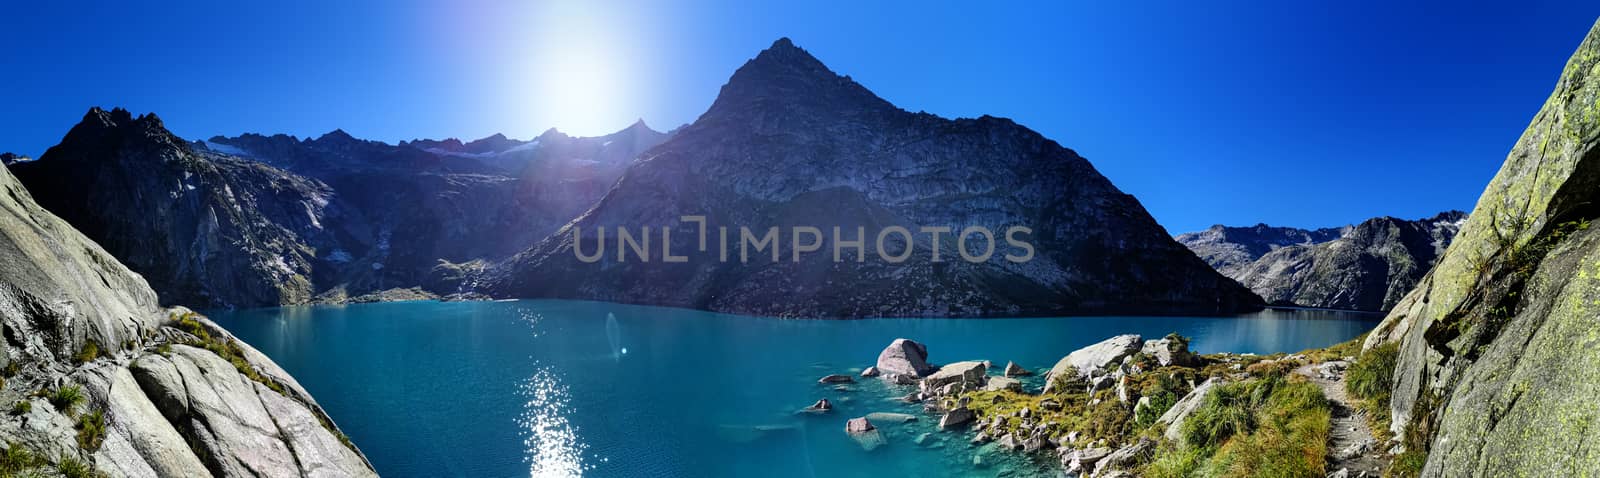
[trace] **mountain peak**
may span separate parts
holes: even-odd
[[[897,109],[848,77],[839,75],[807,51],[786,38],[780,38],[738,69],[722,88],[716,100],[707,112],[708,116],[734,115],[731,121],[745,121],[738,116],[751,112],[753,108],[763,110],[777,109],[787,114],[805,111],[815,114],[837,113],[851,111]]]
[[[120,150],[127,147],[162,149],[187,149],[187,142],[178,138],[166,129],[160,118],[152,113],[146,113],[135,118],[128,110],[118,107],[108,111],[98,107],[91,107],[80,122],[71,128],[59,144],[50,148],[40,159],[58,158],[97,159],[108,155],[90,153]]]

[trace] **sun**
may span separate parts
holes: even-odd
[[[535,109],[535,116],[549,119],[553,126],[569,134],[583,136],[601,135],[619,130],[641,116],[637,67],[641,56],[631,49],[629,39],[639,32],[622,19],[582,2],[557,1],[541,5],[534,13],[536,19],[530,27],[531,49],[523,59],[532,88],[529,108]]]
[[[626,111],[632,95],[627,84],[629,74],[612,53],[599,45],[567,44],[572,46],[561,47],[549,52],[549,56],[535,61],[540,66],[534,70],[536,87],[532,107],[540,109],[540,116],[553,119],[555,127],[569,134],[587,136],[610,133],[628,124],[639,113]]]

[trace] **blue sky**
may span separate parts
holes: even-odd
[[[1005,6],[927,2],[561,2],[349,2],[276,3],[11,2],[0,8],[0,72],[0,148],[38,156],[94,105],[157,113],[180,135],[195,138],[253,132],[314,136],[336,128],[388,142],[421,137],[479,138],[497,132],[527,139],[550,127],[589,136],[620,129],[639,117],[661,130],[695,120],[733,70],[781,35],[790,37],[831,66],[906,109],[951,117],[1008,116],[1081,153],[1175,234],[1217,223],[1331,226],[1379,215],[1422,217],[1449,208],[1468,209],[1551,89],[1567,57],[1600,15],[1599,2],[1251,2],[997,2]]]

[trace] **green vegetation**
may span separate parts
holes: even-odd
[[[88,413],[81,414],[78,418],[76,426],[77,430],[77,442],[82,449],[91,452],[98,450],[103,442],[106,430],[105,416],[103,410],[95,410]]]
[[[11,414],[16,415],[20,415],[28,413],[32,410],[31,402],[27,400],[19,400],[12,405]]]
[[[93,470],[90,465],[70,455],[62,455],[56,466],[57,471],[66,478],[94,478],[102,475]]]
[[[156,348],[157,353],[163,356],[171,356],[171,345],[167,343],[160,343]]]
[[[1173,477],[1304,477],[1325,475],[1324,460],[1331,408],[1318,387],[1298,377],[1287,378],[1276,375],[1218,386],[1184,423],[1181,429],[1182,443],[1165,443],[1157,453],[1157,459],[1145,467],[1144,476],[1160,478]]]
[[[100,356],[100,345],[95,341],[91,339],[86,341],[79,353],[74,356],[74,360],[78,363],[85,363],[90,362],[96,359]]]
[[[64,414],[71,414],[71,410],[76,406],[84,402],[86,398],[82,391],[81,387],[74,385],[65,385],[52,390],[45,395],[48,401]]]
[[[1399,342],[1388,342],[1359,355],[1346,371],[1346,391],[1358,401],[1360,407],[1367,412],[1372,429],[1378,433],[1386,433],[1390,423],[1389,403],[1392,391],[1393,375],[1398,360]],[[1388,437],[1376,437],[1385,442]]]
[[[18,476],[32,469],[45,465],[47,463],[42,458],[26,449],[20,443],[9,443],[4,450],[0,450],[0,476]]]

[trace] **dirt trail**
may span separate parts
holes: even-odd
[[[1387,466],[1387,459],[1381,449],[1381,444],[1377,443],[1367,422],[1366,413],[1358,408],[1345,389],[1344,369],[1347,364],[1341,361],[1300,366],[1295,373],[1306,377],[1320,388],[1332,405],[1327,460],[1328,477],[1346,477],[1350,478],[1382,476],[1382,470]]]

